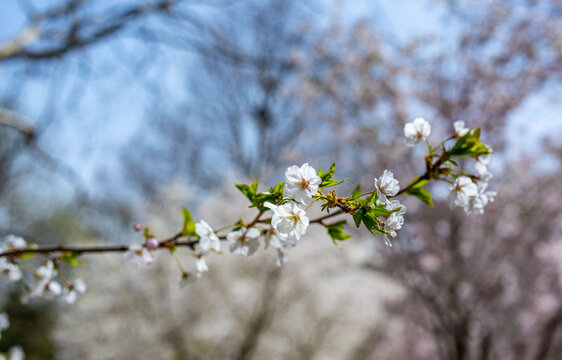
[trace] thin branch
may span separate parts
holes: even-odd
[[[542,330],[540,339],[541,339],[535,358],[537,360],[541,360],[546,359],[555,337],[556,332],[557,328],[562,327],[562,307],[560,307],[549,320],[545,325]]]
[[[4,126],[15,129],[19,132],[24,135],[27,141],[31,141],[35,136],[35,130],[33,126],[31,120],[13,111],[2,108],[0,108],[0,126]]]
[[[71,15],[80,6],[73,2],[69,5],[56,8],[45,13],[37,15],[31,25],[20,35],[16,38],[0,48],[0,61],[20,58],[29,59],[49,59],[62,56],[69,52],[92,44],[108,37],[116,33],[122,29],[131,21],[150,13],[165,12],[182,0],[162,0],[155,3],[151,3],[135,6],[114,16],[96,29],[85,29],[88,23],[85,21],[79,22],[75,22],[68,28],[63,36],[64,41],[59,45],[43,50],[32,50],[25,48],[31,43],[37,40],[41,36],[41,32],[38,28],[40,24],[50,20],[54,20],[62,15]],[[87,35],[81,35],[81,31],[89,34]]]

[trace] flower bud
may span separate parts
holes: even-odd
[[[133,227],[134,231],[138,232],[142,231],[142,227],[143,228],[141,224],[140,223],[136,223]]]
[[[159,245],[159,243],[157,239],[151,237],[146,239],[146,247],[147,249],[152,251],[158,249]]]

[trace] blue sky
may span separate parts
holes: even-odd
[[[80,98],[80,105],[65,113],[62,118],[46,139],[44,146],[53,154],[74,167],[88,185],[95,186],[95,173],[101,169],[109,172],[116,171],[120,163],[113,155],[133,135],[145,118],[145,105],[151,103],[150,95],[134,75],[121,69],[109,71],[109,76],[104,72],[116,55],[113,48],[92,49],[88,54],[97,54],[96,59],[90,59],[93,68],[86,81],[80,78],[87,76],[80,69],[80,61],[70,60],[65,62],[70,79],[60,91],[71,98],[81,81],[88,85]],[[388,36],[401,41],[424,34],[442,35],[445,27],[450,35],[451,25],[444,23],[443,8],[436,5],[435,1],[421,0],[372,1],[366,0],[342,1],[345,17],[351,21],[366,15],[376,19],[377,26]],[[562,108],[559,101],[554,101],[560,92],[560,87],[551,86],[526,100],[521,109],[510,117],[506,131],[508,135],[510,156],[537,148],[544,137],[562,133]],[[185,57],[178,58],[176,50],[166,49],[154,66],[148,69],[146,79],[163,80],[172,96],[185,96],[183,83],[185,75]],[[16,0],[5,0],[0,3],[0,44],[12,38],[20,32],[25,23],[25,18]],[[43,81],[37,80],[31,96],[24,101],[27,106],[24,110],[30,118],[40,117],[42,106],[48,96],[48,89]],[[135,53],[137,44],[133,41],[121,41],[122,48],[130,53]],[[2,81],[8,76],[7,69],[0,66],[0,90]],[[330,16],[329,10],[318,16],[319,22]],[[446,38],[442,36],[444,46],[447,46]],[[325,0],[326,5],[335,3]],[[97,121],[101,118],[112,121]]]

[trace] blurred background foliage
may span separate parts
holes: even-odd
[[[13,324],[0,341],[0,351],[20,343],[29,359],[549,359],[562,358],[562,200],[558,182],[561,166],[562,3],[558,0],[342,1],[265,0],[183,1],[172,0],[114,1],[59,0],[46,2],[9,0],[0,4],[0,234],[16,234],[37,243],[139,242],[130,227],[139,220],[164,238],[180,226],[182,205],[217,228],[250,213],[231,183],[258,178],[263,186],[279,181],[286,166],[307,162],[319,169],[337,161],[339,174],[350,178],[348,191],[358,183],[372,188],[372,179],[388,167],[403,185],[423,170],[423,153],[405,148],[402,137],[403,124],[420,115],[431,121],[434,141],[452,132],[452,122],[460,119],[483,130],[485,141],[497,151],[492,164],[499,196],[483,217],[449,210],[440,184],[430,187],[437,204],[431,211],[408,198],[406,224],[392,250],[382,247],[379,240],[358,232],[338,250],[322,231],[311,231],[283,268],[275,268],[275,254],[261,252],[248,259],[225,255],[211,258],[211,271],[199,284],[178,287],[179,272],[171,258],[161,253],[155,265],[141,269],[128,268],[117,255],[86,258],[84,267],[71,270],[89,282],[89,292],[74,306],[35,303],[18,306],[14,289],[2,284],[2,303]]]

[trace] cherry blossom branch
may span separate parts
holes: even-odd
[[[349,214],[357,228],[364,226],[372,235],[381,236],[385,245],[392,246],[390,237],[394,238],[404,223],[407,209],[396,197],[403,194],[415,196],[428,205],[433,206],[430,193],[423,188],[430,179],[451,182],[449,197],[450,206],[462,207],[468,213],[476,212],[482,213],[485,205],[493,200],[496,192],[486,192],[487,181],[492,177],[487,168],[491,149],[479,142],[480,130],[466,129],[463,124],[455,123],[455,135],[442,142],[442,152],[437,154],[427,140],[431,126],[424,120],[419,118],[405,125],[404,132],[409,146],[425,141],[428,145],[429,152],[425,157],[426,171],[401,189],[399,183],[391,171],[385,169],[380,177],[374,179],[374,189],[363,193],[359,185],[348,197],[338,196],[333,188],[346,180],[335,180],[335,163],[325,172],[318,170],[307,164],[287,168],[284,180],[266,191],[258,191],[258,180],[250,184],[235,184],[257,210],[255,217],[249,222],[240,219],[233,224],[217,229],[212,227],[204,220],[194,221],[188,209],[183,209],[184,224],[180,231],[169,237],[159,241],[149,228],[136,224],[133,229],[138,232],[144,230],[143,241],[137,244],[103,245],[82,246],[78,245],[28,245],[24,239],[10,235],[0,242],[0,276],[8,277],[12,281],[36,279],[34,286],[26,286],[28,297],[59,295],[64,291],[56,280],[59,265],[63,261],[73,266],[78,265],[77,257],[85,254],[108,253],[124,253],[124,257],[134,265],[150,264],[153,260],[152,251],[167,249],[180,269],[182,280],[186,282],[195,281],[209,270],[205,259],[213,253],[222,254],[221,241],[227,240],[231,254],[250,256],[262,246],[275,248],[278,253],[278,266],[287,261],[289,252],[306,233],[310,224],[318,224],[325,227],[334,244],[351,238],[344,228],[348,223],[346,219],[329,222],[325,221],[342,214]],[[195,270],[186,270],[175,251],[179,247],[190,248],[189,256],[195,259]],[[77,293],[85,292],[85,284],[63,281],[68,300],[73,302]],[[462,156],[476,158],[476,176],[459,167],[455,159]],[[25,262],[27,255],[46,254],[47,258],[43,265],[37,268]],[[319,204],[326,214],[309,220],[307,212],[314,203]],[[456,139],[455,144],[446,148],[445,141]],[[263,215],[269,211],[273,212],[271,217],[262,220]],[[23,271],[29,272],[34,276],[23,276]],[[229,228],[228,234],[218,235]]]

